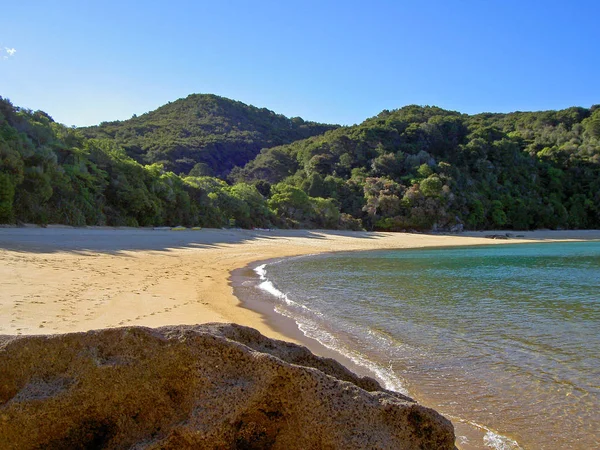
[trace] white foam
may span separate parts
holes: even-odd
[[[486,432],[483,438],[483,444],[487,447],[497,450],[523,450],[517,441],[496,432],[485,426],[469,420],[453,416],[438,409],[441,414],[453,421],[466,423],[475,428],[476,428]],[[462,442],[467,441],[468,443],[468,438],[464,436],[457,436],[457,439]]]
[[[342,345],[336,337],[324,330],[316,324],[312,324],[307,321],[304,322],[296,317],[293,317],[299,328],[306,336],[316,340],[324,346],[341,354],[352,361],[356,365],[363,367],[370,371],[383,385],[386,389],[408,395],[407,391],[399,377],[396,375],[391,367],[386,368],[370,360],[361,354],[351,350]]]
[[[254,272],[258,275],[261,280],[265,280],[266,278],[266,264],[264,264],[257,266],[254,270]]]
[[[326,347],[343,355],[357,365],[368,369],[383,384],[386,389],[408,395],[408,393],[401,380],[394,372],[391,367],[387,368],[378,365],[361,354],[344,347],[335,336],[325,330],[307,316],[313,315],[322,316],[319,312],[313,311],[309,308],[290,299],[287,294],[280,291],[267,277],[267,264],[263,264],[256,267],[254,271],[258,275],[261,282],[258,287],[281,301],[286,305],[298,310],[304,314],[296,314],[283,308],[275,307],[276,312],[294,320],[301,332],[306,336],[317,341]]]
[[[490,430],[485,427],[481,427],[486,429],[486,433],[483,439],[485,445],[496,450],[523,450],[516,441],[505,436],[496,433]]]
[[[267,292],[276,298],[283,301],[286,304],[295,308],[299,308],[307,311],[311,311],[310,309],[303,305],[293,301],[284,293],[277,289],[273,283],[267,278],[266,273],[266,264],[262,264],[264,265],[257,266],[254,270],[257,274],[262,282],[257,286],[263,291]]]

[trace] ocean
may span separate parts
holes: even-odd
[[[352,362],[362,372],[379,380],[386,388],[407,394],[452,419],[457,431],[457,443],[461,448],[528,449],[600,449],[600,242],[570,242],[408,250],[336,253],[289,258],[254,265],[252,274],[239,283],[235,294],[262,304],[259,310],[269,309],[295,323],[308,344],[313,341]]]

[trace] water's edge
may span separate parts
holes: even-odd
[[[240,302],[240,307],[259,313],[268,327],[308,348],[316,355],[333,359],[345,366],[357,375],[375,378],[372,372],[363,367],[356,364],[344,355],[325,346],[318,341],[307,336],[300,330],[296,321],[275,311],[274,304],[265,298],[267,294],[262,292],[258,286],[261,281],[255,270],[259,266],[281,261],[289,258],[273,258],[253,262],[246,266],[232,271],[229,280],[234,294]]]
[[[253,262],[242,268],[233,270],[230,275],[229,282],[233,289],[233,293],[240,302],[239,306],[259,313],[267,326],[305,346],[316,355],[333,359],[340,363],[359,376],[364,376],[376,379],[384,388],[388,388],[388,381],[384,379],[373,369],[360,364],[341,352],[330,348],[317,340],[304,334],[295,320],[276,311],[274,302],[267,299],[271,295],[258,287],[262,281],[256,270],[260,266],[272,264],[293,258],[317,257],[317,254],[266,259]],[[459,450],[480,450],[484,449],[511,450],[517,450],[522,449],[516,441],[493,430],[484,425],[478,424],[468,420],[450,415],[430,404],[423,395],[418,395],[404,388],[397,389],[425,406],[432,407],[453,422],[457,439],[456,445]],[[356,253],[344,251],[326,253]],[[450,247],[446,246],[434,247],[442,249]],[[369,252],[378,250],[366,250],[359,253]],[[416,250],[413,248],[396,250]],[[485,246],[490,244],[480,244]]]

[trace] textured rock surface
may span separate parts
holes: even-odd
[[[266,338],[253,329],[236,325],[210,324],[195,326],[166,327],[155,329],[131,327],[52,336],[0,337],[0,441],[2,448],[124,448],[165,449],[206,448],[348,449],[353,448],[454,449],[454,432],[451,423],[434,411],[417,404],[409,398],[383,390],[374,380],[358,377],[333,360],[317,357],[302,346]]]

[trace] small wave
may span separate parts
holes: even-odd
[[[349,359],[355,364],[365,368],[374,374],[375,378],[381,381],[383,385],[386,389],[408,395],[408,393],[402,381],[394,372],[392,367],[387,368],[380,365],[367,358],[363,355],[345,348],[334,335],[325,330],[316,322],[308,317],[311,316],[322,316],[322,314],[292,300],[284,293],[279,290],[275,286],[267,277],[266,263],[256,267],[254,271],[258,275],[261,282],[258,286],[263,291],[267,292],[288,306],[303,312],[303,314],[296,314],[283,308],[275,307],[276,312],[294,320],[301,332],[306,336],[317,341],[322,345],[340,354]]]
[[[267,292],[276,298],[281,300],[289,306],[296,308],[302,309],[307,311],[311,311],[309,308],[292,300],[284,293],[277,289],[273,283],[266,277],[266,263],[255,268],[254,270],[257,274],[262,282],[257,286],[262,290]]]
[[[496,433],[490,430],[485,427],[481,427],[487,431],[483,439],[485,445],[492,448],[496,450],[523,450],[516,441],[505,436]]]
[[[254,272],[258,275],[261,280],[266,280],[266,264],[264,264],[257,266],[254,270]]]
[[[445,413],[444,411],[437,409],[440,413],[454,422],[458,422],[465,423],[475,428],[485,432],[483,439],[483,444],[487,447],[497,450],[523,450],[518,442],[506,436],[500,434],[481,424]],[[457,436],[458,441],[469,441],[463,436]]]

